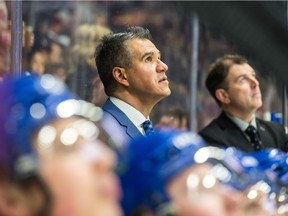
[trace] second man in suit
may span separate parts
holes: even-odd
[[[212,96],[216,101],[222,110],[222,113],[207,126],[200,131],[199,133],[206,141],[209,145],[223,146],[225,147],[234,146],[246,152],[250,152],[257,151],[264,148],[278,148],[287,153],[287,139],[284,127],[279,123],[264,121],[255,116],[256,111],[262,106],[262,97],[259,85],[259,81],[257,80],[255,71],[244,57],[237,55],[226,55],[216,60],[216,61],[210,68],[208,76],[206,80],[206,86]]]

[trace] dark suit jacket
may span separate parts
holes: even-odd
[[[204,139],[208,145],[224,147],[237,147],[241,150],[247,152],[251,152],[255,151],[243,132],[242,133],[241,129],[223,112],[207,126],[200,131],[199,133]],[[287,136],[284,128],[281,124],[273,122],[264,121],[260,119],[256,118],[256,122],[260,135],[261,140],[263,148],[277,148],[285,152],[288,150],[287,143]]]
[[[107,113],[110,114],[119,124],[123,130],[131,140],[135,139],[137,137],[142,135],[143,136],[141,132],[138,129],[126,115],[116,106],[112,103],[110,99],[108,99],[105,103],[102,108],[106,114]]]

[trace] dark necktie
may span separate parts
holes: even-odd
[[[142,123],[142,126],[145,132],[146,136],[149,136],[154,133],[154,130],[152,124],[150,120],[146,120],[146,121]]]
[[[246,128],[245,132],[249,137],[251,141],[253,147],[256,151],[261,149],[262,141],[261,142],[259,134],[257,130],[254,126],[250,125],[249,125],[247,129]]]

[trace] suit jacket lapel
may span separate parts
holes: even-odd
[[[260,119],[256,119],[257,126],[258,132],[259,130],[260,140],[261,138],[263,148],[267,148],[271,147],[271,148],[275,145],[275,141],[271,135],[271,132],[267,129],[265,125],[261,123],[262,122],[258,120]]]
[[[128,136],[132,138],[132,139],[140,135],[142,135],[140,131],[137,128],[123,112],[108,99],[104,105],[102,106],[103,110],[111,114],[119,123],[124,129],[125,127],[126,132],[128,135]]]
[[[227,144],[231,146],[238,146],[243,149],[247,149],[247,146],[249,149],[251,145],[246,137],[239,127],[223,112],[220,115],[217,120],[219,125],[223,132],[223,136],[227,137]]]

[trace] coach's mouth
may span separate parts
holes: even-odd
[[[168,83],[168,81],[167,77],[164,77],[160,79],[159,81],[160,82],[158,83],[163,82],[167,81]]]

